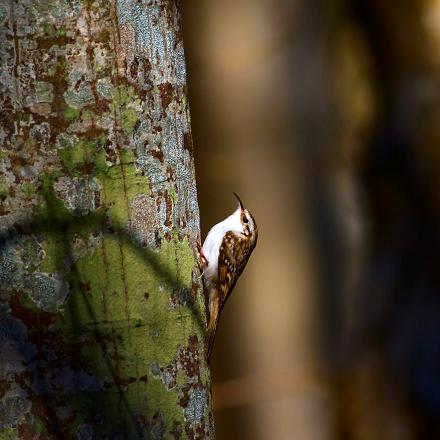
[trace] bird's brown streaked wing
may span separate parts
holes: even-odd
[[[221,302],[220,308],[222,308],[233,289],[247,262],[249,257],[249,240],[228,230],[225,234],[220,248],[218,266],[218,279]]]
[[[218,278],[219,300],[211,312],[210,321],[208,327],[206,341],[206,350],[208,363],[210,362],[210,358],[217,329],[220,313],[226,301],[230,295],[249,258],[251,251],[251,241],[246,237],[236,234],[231,231],[225,233],[220,249],[218,263]]]

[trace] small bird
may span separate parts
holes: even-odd
[[[246,265],[251,254],[256,245],[258,234],[257,224],[249,211],[245,209],[238,195],[234,193],[238,201],[238,206],[235,212],[221,222],[211,228],[202,246],[198,241],[197,246],[199,266],[202,271],[204,288],[208,301],[209,318],[205,346],[205,352],[209,363],[220,314],[238,279]]]

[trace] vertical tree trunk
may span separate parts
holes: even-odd
[[[209,371],[204,359],[203,344],[205,320],[203,296],[192,244],[200,235],[186,87],[185,64],[178,6],[172,1],[0,0],[1,41],[0,214],[0,438],[109,438],[209,438],[213,433]]]

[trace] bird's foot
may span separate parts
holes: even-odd
[[[196,241],[197,256],[197,260],[199,268],[201,272],[201,276],[203,276],[204,270],[208,265],[208,261],[205,255],[204,254],[201,244],[199,240]]]

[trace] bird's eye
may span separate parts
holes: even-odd
[[[244,223],[248,223],[248,221],[247,217],[244,217],[243,220]]]

